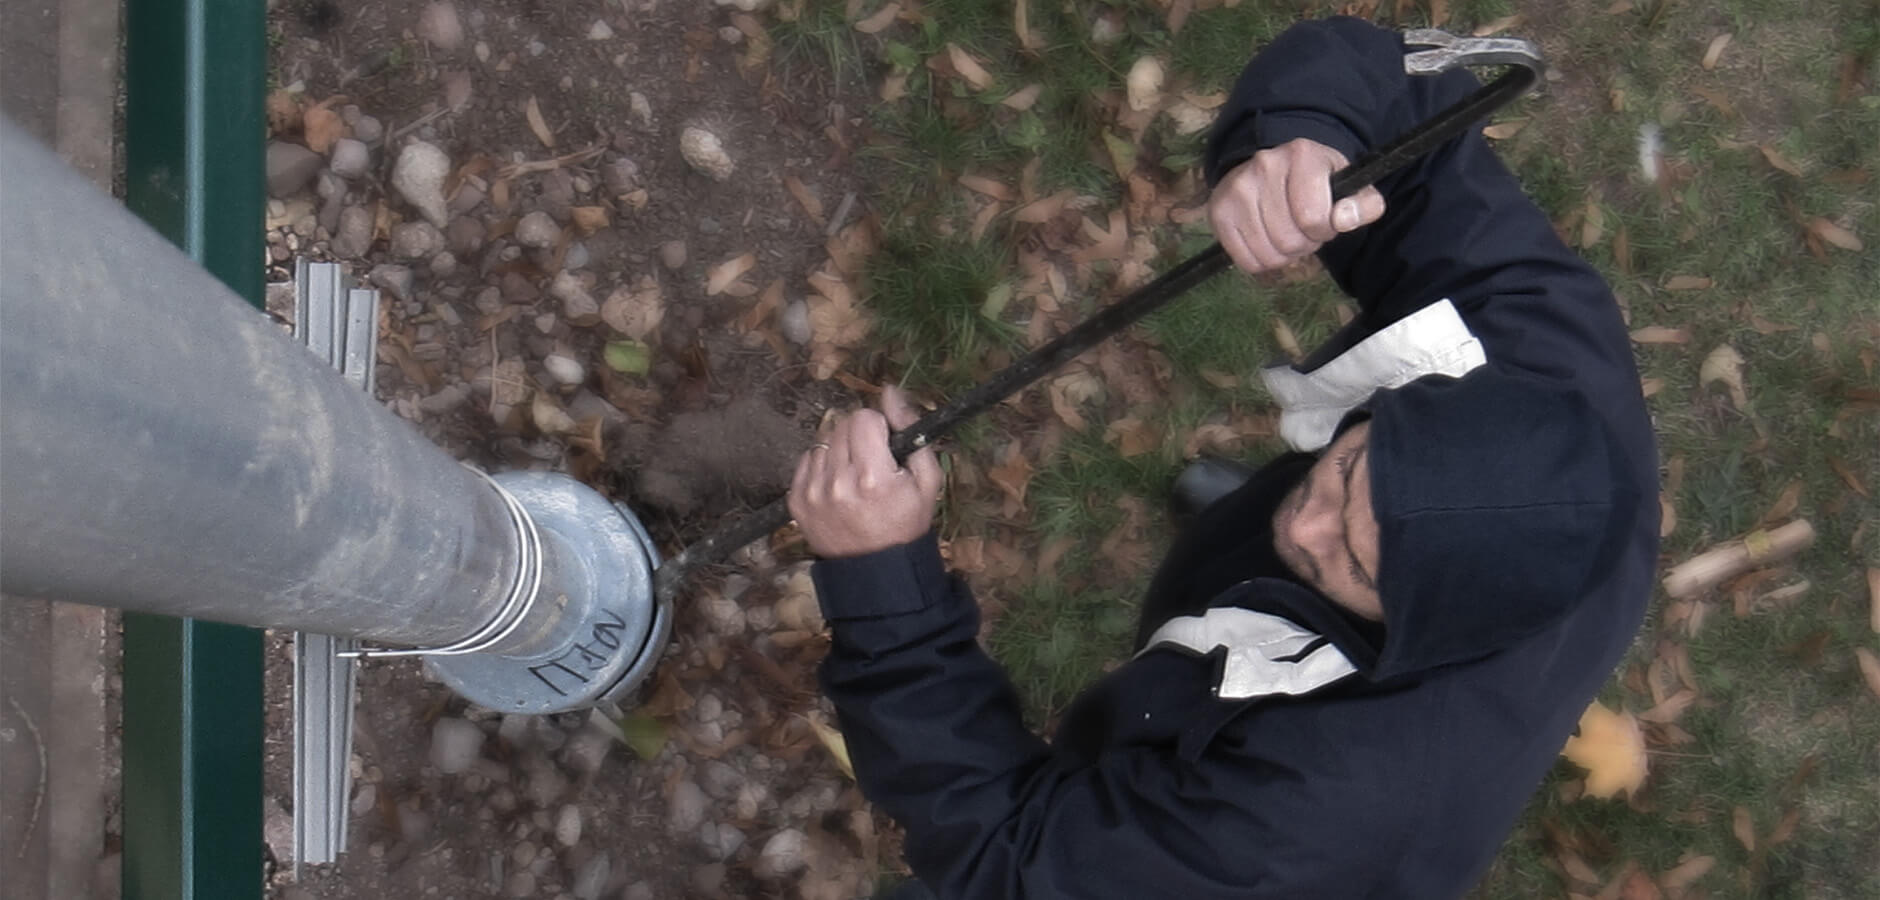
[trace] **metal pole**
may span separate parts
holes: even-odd
[[[0,219],[0,585],[6,592],[234,623],[355,636],[382,643],[435,646],[463,639],[496,616],[519,576],[519,535],[501,493],[359,392],[147,227],[90,187],[9,122],[0,126],[6,212]]]

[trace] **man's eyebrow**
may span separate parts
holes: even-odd
[[[1360,443],[1357,448],[1346,455],[1343,468],[1345,497],[1340,516],[1345,522],[1349,522],[1352,499],[1351,483],[1355,469],[1364,456],[1368,455],[1368,443]],[[1365,569],[1350,541],[1351,532],[1348,524],[1341,532],[1341,540],[1352,561],[1352,571],[1358,581],[1366,588],[1375,590],[1376,586],[1372,577]]]

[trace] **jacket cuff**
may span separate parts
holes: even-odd
[[[926,535],[911,542],[856,557],[818,560],[812,567],[811,573],[824,617],[831,622],[896,616],[920,612],[938,603],[948,595],[950,582],[939,549],[937,534],[930,530]]]

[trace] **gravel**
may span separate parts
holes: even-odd
[[[351,206],[343,209],[339,216],[336,230],[330,245],[331,252],[343,259],[362,259],[369,251],[373,242],[373,215],[363,207]]]
[[[365,176],[370,168],[370,150],[365,142],[352,138],[341,138],[334,143],[331,149],[328,166],[333,173],[345,179],[352,180]]]
[[[425,141],[413,141],[404,148],[393,167],[392,188],[436,227],[443,228],[449,219],[442,187],[451,167],[448,155],[438,147]]]
[[[674,789],[668,804],[668,821],[672,831],[676,833],[689,833],[694,831],[703,823],[706,812],[707,798],[701,788],[694,782],[687,780],[679,783]]]
[[[470,769],[479,757],[485,736],[482,730],[474,723],[459,718],[441,718],[433,725],[430,761],[444,774],[458,774]]]
[[[538,210],[525,215],[516,225],[514,233],[516,241],[526,247],[541,249],[553,247],[560,237],[561,230],[552,217],[546,213]]]
[[[579,842],[583,829],[583,821],[580,809],[573,804],[566,804],[561,807],[555,820],[554,833],[556,841],[565,848],[572,848]]]
[[[301,145],[279,141],[270,141],[266,148],[266,182],[269,195],[278,198],[287,198],[304,189],[320,170],[325,162],[320,155]]]
[[[799,829],[787,828],[778,832],[765,842],[753,867],[753,872],[762,878],[774,880],[786,877],[802,870],[806,864],[807,836]]]

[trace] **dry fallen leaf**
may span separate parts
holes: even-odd
[[[1744,807],[1738,806],[1733,809],[1732,816],[1732,832],[1745,851],[1753,853],[1756,848],[1756,837],[1753,822],[1749,811]]]
[[[1492,140],[1504,140],[1512,137],[1525,128],[1529,120],[1524,118],[1499,122],[1483,127],[1482,134]]]
[[[1522,21],[1522,15],[1518,13],[1491,20],[1475,28],[1470,34],[1475,37],[1488,37],[1505,31]]]
[[[590,235],[597,231],[609,226],[610,222],[607,209],[601,206],[582,206],[571,208],[570,212],[573,224],[582,235]]]
[[[1021,514],[1025,508],[1025,500],[1033,468],[1023,453],[1019,441],[1013,441],[1006,449],[1004,457],[1000,463],[987,470],[987,478],[1005,494],[1003,514],[1009,518]]]
[[[1589,196],[1585,203],[1581,226],[1580,242],[1579,247],[1590,248],[1595,246],[1604,236],[1605,219],[1603,209],[1595,199]]]
[[[1853,252],[1859,252],[1864,249],[1863,243],[1854,232],[1824,218],[1817,217],[1809,221],[1807,228],[1809,232],[1825,242],[1841,249]]]
[[[1749,403],[1744,380],[1744,360],[1735,348],[1727,343],[1719,346],[1708,355],[1700,366],[1700,386],[1707,386],[1713,382],[1721,382],[1728,390],[1733,404],[1737,410],[1747,412]]]
[[[1712,287],[1715,281],[1707,276],[1677,275],[1666,280],[1664,286],[1667,291],[1682,291],[1703,290]]]
[[[970,174],[964,174],[958,177],[958,183],[967,188],[995,200],[1002,201],[1008,201],[1012,199],[1012,188],[998,181],[988,177]]]
[[[1868,487],[1858,474],[1840,458],[1829,454],[1826,458],[1829,466],[1842,481],[1855,493],[1864,499],[1871,496]]]
[[[1014,7],[1014,32],[1022,49],[1030,51],[1040,49],[1043,45],[1041,40],[1029,28],[1028,0],[1016,0]]]
[[[601,309],[601,318],[608,326],[637,341],[645,341],[657,331],[665,313],[665,299],[659,283],[655,277],[648,275],[639,278],[631,288],[625,287],[617,288],[609,294]]]
[[[306,143],[309,149],[323,155],[328,153],[334,142],[345,136],[345,126],[340,114],[330,108],[336,97],[308,107],[303,113],[302,126]]]
[[[553,149],[556,145],[556,139],[543,117],[536,95],[531,94],[525,102],[523,110],[527,124],[531,131],[546,148]]]
[[[1132,458],[1154,450],[1160,444],[1160,438],[1153,427],[1137,417],[1129,416],[1112,421],[1106,426],[1105,441],[1117,447],[1118,454],[1124,458]]]
[[[1866,572],[1868,588],[1870,597],[1870,627],[1873,632],[1880,635],[1880,567],[1869,567]]]
[[[786,175],[781,179],[786,189],[818,227],[824,227],[826,222],[821,201],[806,185],[794,176]]]
[[[977,59],[955,43],[948,43],[945,48],[948,58],[955,72],[976,91],[984,91],[993,86],[994,78]]]
[[[830,754],[842,772],[853,781],[855,776],[845,739],[838,729],[822,721],[820,712],[813,711],[803,718],[819,740]]]
[[[1029,109],[1036,103],[1042,92],[1044,86],[1040,83],[1033,83],[1010,94],[1000,102],[1005,107],[1021,112]]]
[[[1868,688],[1876,697],[1880,697],[1880,657],[1871,650],[1864,647],[1857,647],[1855,651],[1857,662],[1864,680]]]
[[[877,94],[883,102],[892,103],[904,98],[907,94],[908,73],[902,72],[894,72],[885,77]]]
[[[1696,691],[1685,689],[1675,693],[1645,712],[1638,714],[1637,718],[1641,721],[1652,722],[1658,724],[1669,724],[1675,722],[1694,703],[1698,696]]]
[[[1102,382],[1095,374],[1086,369],[1081,368],[1053,378],[1047,386],[1047,395],[1054,412],[1065,425],[1075,431],[1082,431],[1088,426],[1079,409],[1083,404],[1103,394]]]
[[[1589,706],[1580,719],[1578,733],[1569,739],[1561,752],[1567,759],[1587,771],[1586,794],[1598,798],[1610,798],[1621,792],[1634,793],[1643,785],[1648,771],[1648,761],[1642,733],[1636,719],[1629,713],[1611,711],[1596,701]]]
[[[708,296],[714,296],[725,292],[728,287],[752,269],[757,261],[754,253],[748,252],[724,261],[712,268],[708,274],[706,292]]]
[[[1692,339],[1689,329],[1663,326],[1646,326],[1635,330],[1631,334],[1631,338],[1636,344],[1686,344]]]
[[[1714,867],[1716,861],[1714,857],[1700,855],[1683,860],[1676,866],[1660,875],[1658,881],[1661,887],[1672,897],[1681,897],[1691,885],[1698,881]]]
[[[1802,169],[1776,149],[1768,145],[1758,145],[1758,149],[1767,162],[1773,167],[1788,174],[1799,178],[1803,176]]]
[[[1701,65],[1706,70],[1713,70],[1718,63],[1722,54],[1733,38],[1733,34],[1727,32],[1717,36],[1711,40],[1702,58]]]
[[[1634,868],[1629,871],[1619,885],[1617,900],[1664,900],[1664,896],[1657,885],[1644,871]]]
[[[875,13],[854,23],[855,30],[865,34],[876,34],[890,26],[901,11],[901,4],[896,0],[885,5]]]
[[[1135,112],[1148,112],[1160,105],[1165,72],[1163,64],[1153,56],[1143,56],[1133,64],[1125,79],[1127,104]]]

